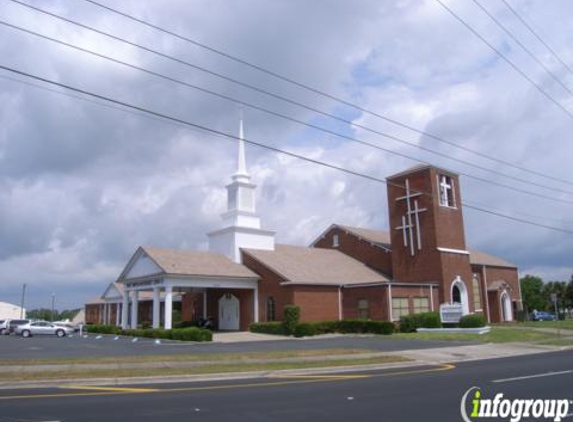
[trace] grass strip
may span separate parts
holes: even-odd
[[[238,360],[255,359],[270,359],[314,357],[321,356],[355,355],[379,352],[376,350],[367,349],[339,348],[331,349],[291,350],[284,350],[261,352],[231,353],[194,353],[191,349],[188,354],[136,356],[98,357],[88,358],[84,357],[80,358],[36,359],[22,359],[0,360],[0,367],[4,365],[24,365],[97,364],[134,363],[161,362],[189,362],[212,361]]]
[[[245,364],[236,363],[232,364],[209,364],[191,368],[164,368],[128,369],[69,370],[58,372],[0,373],[0,382],[63,379],[96,378],[114,378],[183,375],[198,375],[218,373],[264,371],[272,371],[290,369],[325,368],[329,367],[350,366],[404,362],[411,360],[398,356],[381,356],[381,357],[362,359],[350,359],[315,361],[251,363]]]

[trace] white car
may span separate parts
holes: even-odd
[[[49,322],[43,321],[35,321],[27,324],[19,325],[15,328],[15,333],[21,335],[26,338],[35,335],[55,335],[59,337],[63,337],[70,334],[74,332],[73,328],[57,326]]]
[[[10,320],[0,320],[0,335],[5,335],[9,334],[9,326]]]

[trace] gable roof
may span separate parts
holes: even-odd
[[[391,250],[391,244],[390,233],[386,231],[349,226],[337,224],[333,224],[315,240],[312,245],[313,245],[329,231],[333,228],[339,228],[384,248]],[[493,255],[472,249],[467,248],[470,255],[470,263],[473,265],[479,265],[512,268],[516,268],[518,266]]]
[[[511,263],[500,258],[480,251],[468,249],[470,253],[470,263],[474,265],[495,266],[500,267],[517,268],[517,265]]]
[[[130,268],[134,265],[138,258],[145,255],[150,259],[167,275],[218,277],[231,278],[257,278],[259,276],[243,265],[236,263],[225,255],[211,252],[184,250],[179,250],[146,246],[140,246],[120,276],[119,280],[126,278]]]
[[[277,244],[274,251],[267,250],[241,249],[247,254],[252,257],[283,278],[287,282],[295,284],[324,285],[357,285],[389,282],[390,280],[387,276],[374,270],[357,260],[336,250]]]
[[[366,240],[389,249],[391,248],[391,244],[390,233],[385,231],[369,229],[365,228],[340,225],[337,224],[336,226]]]

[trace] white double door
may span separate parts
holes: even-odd
[[[220,298],[218,302],[218,326],[219,330],[239,330],[239,321],[240,303],[238,298],[231,294],[226,294]]]

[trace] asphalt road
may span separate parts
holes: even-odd
[[[27,339],[17,336],[0,336],[0,350],[2,359],[45,359],[101,357],[192,354],[260,352],[279,350],[299,350],[337,348],[353,348],[370,349],[378,351],[395,351],[454,346],[460,344],[472,344],[467,342],[463,343],[448,341],[427,341],[403,339],[392,339],[382,336],[350,336],[315,339],[301,339],[231,343],[208,343],[174,342],[165,341],[158,345],[154,344],[153,340],[141,339],[133,344],[130,338],[121,338],[115,341],[113,336],[104,336],[97,341],[93,334],[88,339],[77,336],[70,338],[60,338],[49,336],[37,336]]]
[[[203,383],[138,385],[131,388],[90,389],[67,386],[57,389],[19,390],[0,390],[0,422],[76,421],[137,422],[156,421],[174,422],[183,421],[330,421],[387,421],[460,421],[460,400],[465,391],[473,386],[481,386],[483,398],[492,398],[497,392],[511,398],[573,399],[573,357],[569,351],[548,354],[463,363],[453,367],[425,367],[341,374],[339,378],[328,376],[318,376],[294,378],[269,378],[236,382],[226,381]],[[565,421],[573,419],[570,415]]]

